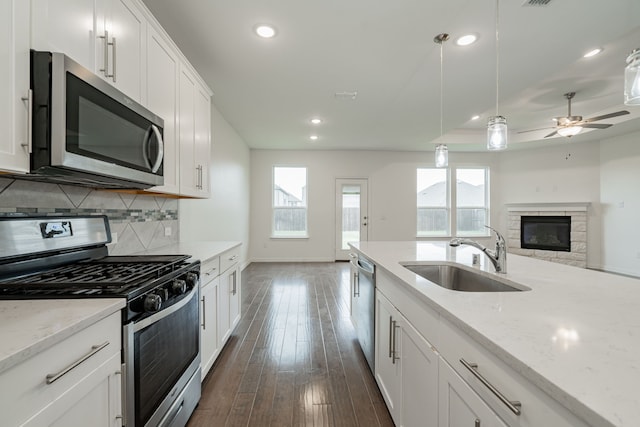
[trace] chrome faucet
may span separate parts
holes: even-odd
[[[474,240],[461,238],[451,238],[449,245],[455,247],[465,244],[478,248],[485,253],[494,266],[497,273],[506,273],[506,243],[504,238],[498,231],[491,227],[485,226],[495,232],[496,236],[496,243],[495,250],[490,250]]]

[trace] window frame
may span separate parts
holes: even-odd
[[[271,232],[270,239],[309,239],[309,234],[308,212],[309,204],[308,200],[309,190],[309,170],[307,166],[293,165],[273,165],[271,169],[272,172],[271,177]],[[305,169],[305,192],[302,200],[304,204],[303,206],[289,206],[289,207],[281,205],[276,206],[275,194],[276,190],[276,169],[286,169],[284,168],[297,169]],[[305,230],[298,232],[284,232],[275,230],[276,210],[284,208],[300,210],[304,210],[304,218]]]
[[[468,237],[479,238],[490,237],[491,233],[488,227],[483,234],[460,234],[458,231],[458,224],[457,175],[457,171],[467,169],[484,169],[485,188],[484,194],[485,206],[480,207],[466,206],[462,208],[469,208],[484,209],[485,211],[487,225],[491,226],[491,210],[490,201],[491,197],[490,178],[490,167],[482,165],[459,165],[447,167],[445,175],[447,180],[446,184],[447,198],[447,217],[448,229],[445,235],[425,232],[418,230],[418,209],[426,207],[417,205],[417,196],[418,192],[417,183],[418,170],[423,169],[441,169],[429,166],[418,166],[416,169],[416,178],[415,182],[416,188],[416,225],[415,229],[417,239],[432,239],[458,237]],[[432,208],[442,208],[438,206]]]

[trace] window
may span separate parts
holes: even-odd
[[[307,237],[307,169],[304,167],[273,167],[273,212],[272,235],[274,237],[296,238],[297,237]]]
[[[437,169],[433,168],[427,169],[419,168],[417,171],[417,236],[447,236],[449,233],[449,195],[448,170],[439,168]]]
[[[417,237],[443,237],[451,235],[472,236],[485,236],[489,233],[484,226],[489,225],[488,168],[461,168],[457,169],[425,168],[417,168]],[[455,182],[455,186],[451,186],[450,182]]]
[[[456,227],[457,235],[478,236],[484,236],[488,234],[485,225],[489,225],[488,218],[487,168],[477,168],[475,169],[456,169]]]

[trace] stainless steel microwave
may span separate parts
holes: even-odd
[[[31,51],[32,126],[30,174],[21,177],[50,182],[82,185],[97,188],[142,189],[163,184],[163,120],[73,60],[61,53]]]

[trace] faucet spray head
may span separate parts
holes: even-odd
[[[454,238],[450,240],[449,245],[453,247],[457,247],[461,245],[461,242],[459,238]]]

